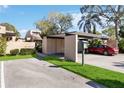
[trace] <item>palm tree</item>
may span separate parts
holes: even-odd
[[[117,43],[118,45],[119,37],[119,28],[121,24],[122,20],[123,22],[124,10],[124,6],[122,5],[85,5],[81,7],[80,10],[82,14],[86,13],[91,14],[97,14],[97,15],[102,17],[106,19],[107,23],[110,23],[108,24],[113,23],[114,25],[115,31],[115,35]]]
[[[101,26],[103,26],[101,20],[97,14],[90,14],[92,13],[85,15],[82,16],[80,21],[78,23],[79,29],[80,31],[83,26],[83,32],[86,32],[96,34],[96,26],[97,24]]]

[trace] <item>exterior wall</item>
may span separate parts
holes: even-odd
[[[80,40],[78,40],[78,53],[82,52],[82,44]]]
[[[4,26],[0,26],[0,34],[5,34],[6,32],[6,28]]]
[[[117,48],[117,42],[118,41],[109,39],[107,42],[107,45],[114,48]]]
[[[64,53],[64,39],[50,38],[44,37],[42,43],[42,52],[46,54],[51,54],[60,53]]]
[[[14,42],[16,40],[16,36],[12,36],[12,40],[10,40]]]
[[[57,42],[57,46],[56,49],[57,53],[64,53],[64,39],[57,39],[56,42]]]
[[[17,41],[8,41],[7,43],[6,54],[10,54],[10,50],[15,49],[28,48],[35,48],[35,42],[26,42],[19,40]]]
[[[60,53],[64,53],[64,39],[58,39],[48,38],[47,41],[47,50],[48,48],[47,53],[49,54]]]
[[[42,44],[42,52],[45,54],[47,54],[47,37],[43,37]]]
[[[76,35],[72,35],[70,36],[66,36],[65,39],[65,48],[64,53],[65,59],[70,60],[77,62],[78,60],[77,56],[78,58],[77,54],[78,56],[78,36]]]

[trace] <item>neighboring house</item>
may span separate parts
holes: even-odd
[[[42,33],[38,30],[30,30],[26,33],[25,40],[29,42],[42,41],[42,39],[40,35]]]
[[[0,26],[0,36],[2,37],[6,37],[7,41],[15,40],[16,38],[16,33],[15,33],[12,31],[8,31],[7,32],[6,27],[2,26]]]
[[[82,41],[84,42],[85,40],[85,42],[92,39],[96,38],[101,39],[104,41],[105,39],[105,41],[109,39],[108,37],[104,37],[100,35],[86,33],[80,32],[68,32],[68,33],[56,35],[51,35],[43,37],[42,44],[42,52],[45,54],[54,54],[58,53],[57,54],[59,53],[64,54],[65,59],[73,60],[74,61],[78,62],[78,52],[80,48],[79,48],[81,44],[79,44],[83,42]]]
[[[7,43],[6,54],[10,54],[10,50],[17,49],[21,50],[19,49],[24,48],[35,48],[35,42],[26,42],[25,39],[19,38],[16,37],[16,33],[15,33],[12,31],[8,31],[7,32],[6,27],[2,26],[0,26],[0,37],[6,37]]]
[[[26,33],[25,40],[28,42],[35,42],[35,48],[38,52],[42,52],[42,39],[40,33],[41,35],[41,31],[37,30],[30,30]]]

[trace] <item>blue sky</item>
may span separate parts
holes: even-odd
[[[80,10],[80,6],[78,5],[50,5],[52,6],[48,5],[49,6],[45,5],[31,5],[33,6],[29,5],[26,6],[22,5],[17,5],[13,6],[0,6],[0,23],[5,22],[7,22],[13,24],[17,28],[20,33],[21,33],[22,37],[24,37],[27,30],[31,29],[35,29],[35,27],[34,23],[43,18],[43,17],[47,17],[48,13],[53,12],[57,12],[68,13],[72,14],[75,19],[73,21],[73,25],[75,25],[71,30],[75,31],[76,29],[77,31],[77,21],[80,20],[81,15]]]

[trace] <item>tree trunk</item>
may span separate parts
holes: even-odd
[[[119,38],[118,33],[118,26],[119,28],[118,20],[115,20],[115,33],[116,45],[117,49],[118,47]]]
[[[94,24],[93,29],[93,34],[96,34],[96,28]]]

